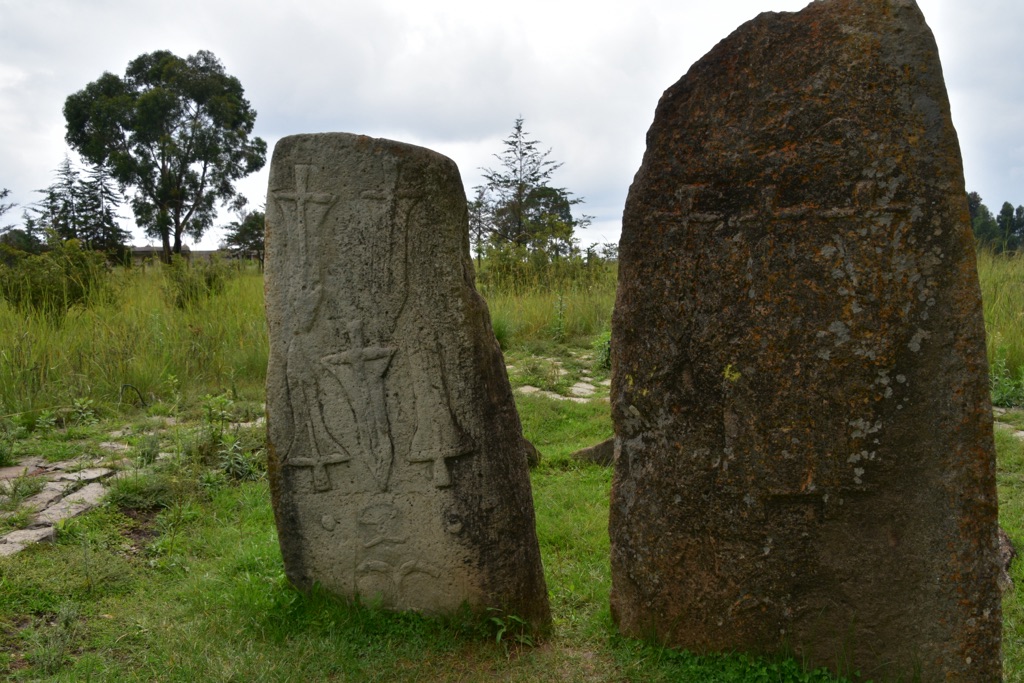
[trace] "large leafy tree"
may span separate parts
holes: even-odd
[[[486,184],[477,188],[477,196],[471,207],[472,218],[478,225],[473,229],[479,233],[486,229],[493,241],[519,245],[557,257],[568,254],[574,247],[573,231],[589,224],[589,217],[574,218],[571,208],[583,201],[565,189],[551,185],[552,175],[562,164],[548,159],[551,150],[541,150],[539,141],[530,139],[521,117],[516,119],[512,133],[503,141],[504,151],[494,156],[501,162],[498,169],[483,169]]]
[[[68,143],[89,162],[109,168],[111,176],[122,185],[136,190],[131,202],[138,224],[151,236],[161,240],[165,261],[173,253],[180,253],[183,233],[198,240],[215,219],[218,201],[239,211],[245,200],[235,191],[234,182],[262,168],[266,159],[266,142],[251,135],[256,117],[237,78],[227,74],[219,60],[206,50],[183,59],[165,50],[143,54],[129,63],[123,78],[108,72],[67,99],[64,106]]]

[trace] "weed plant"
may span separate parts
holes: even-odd
[[[105,258],[99,253],[83,249],[77,240],[62,241],[54,235],[50,235],[48,251],[37,255],[9,250],[4,252],[7,261],[0,269],[0,297],[20,313],[40,316],[52,325],[59,325],[72,307],[95,305],[108,293],[107,285],[108,277]]]
[[[615,297],[617,269],[614,263],[601,263],[590,268],[580,267],[578,277],[573,278],[568,270],[559,276],[538,274],[528,270],[511,272],[499,278],[492,277],[491,266],[486,261],[478,276],[478,285],[489,306],[495,335],[503,349],[531,346],[535,348],[559,344],[586,347],[594,337],[609,328]]]
[[[1014,252],[995,254],[989,250],[979,249],[978,254],[978,273],[981,286],[987,339],[987,352],[990,365],[994,404],[1005,406],[1024,405],[1024,257]]]
[[[262,397],[268,350],[262,294],[262,277],[255,267],[234,267],[233,276],[224,281],[222,293],[208,296],[181,308],[166,299],[166,266],[154,265],[131,270],[117,269],[111,275],[112,297],[95,305],[71,308],[58,328],[45,314],[0,303],[0,415],[40,414],[40,410],[82,412],[83,406],[100,413],[100,408],[126,403],[138,406],[164,400],[181,403],[183,399],[229,388],[247,397]]]
[[[230,267],[218,256],[193,264],[178,255],[174,255],[170,263],[164,270],[164,294],[170,304],[180,309],[187,309],[223,292],[231,273]]]

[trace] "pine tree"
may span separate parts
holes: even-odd
[[[101,166],[94,166],[85,178],[66,156],[55,171],[56,179],[49,187],[36,191],[45,195],[32,210],[35,215],[32,220],[34,230],[50,231],[61,240],[77,239],[85,249],[103,252],[115,260],[122,260],[125,254],[129,233],[119,226],[117,212],[121,199],[108,170]]]
[[[572,253],[576,246],[574,231],[589,224],[589,217],[574,218],[571,207],[584,201],[563,188],[550,186],[552,175],[563,164],[548,159],[551,150],[542,151],[537,140],[532,140],[523,128],[523,118],[516,118],[512,134],[503,141],[504,152],[494,155],[501,163],[499,170],[483,168],[486,185],[476,187],[477,199],[473,202],[471,218],[480,224],[475,228],[481,236],[486,233],[492,242],[513,244],[557,258]]]

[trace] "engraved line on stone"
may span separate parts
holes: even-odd
[[[370,460],[370,469],[378,489],[382,492],[387,490],[393,459],[393,446],[385,394],[385,378],[397,347],[364,346],[362,320],[353,320],[348,325],[350,350],[324,357],[321,361],[342,385],[348,395],[356,417],[358,433],[361,445]]]
[[[322,418],[316,401],[311,401],[306,391],[307,387],[300,383],[299,387],[304,403],[308,410],[309,406],[314,406],[313,414],[306,421],[307,432],[311,457],[295,456],[291,453],[291,444],[284,465],[301,468],[307,467],[311,468],[314,490],[320,492],[330,490],[332,487],[326,465],[347,463],[351,460],[351,456],[342,446],[331,439],[332,443],[339,448],[340,452],[331,453],[325,456],[321,452],[318,434],[320,430],[326,431],[326,427],[322,423]]]
[[[307,221],[307,209],[310,204],[319,204],[325,207],[323,214],[314,222],[316,227],[322,222],[331,206],[338,196],[328,193],[311,192],[308,188],[310,172],[313,166],[304,164],[295,164],[294,169],[296,187],[294,191],[284,190],[278,190],[271,193],[278,202],[294,202],[296,221],[299,227],[299,232],[303,237],[299,243],[300,252],[299,257],[300,263],[305,263],[309,253],[307,242],[309,231]]]
[[[409,537],[399,534],[401,521],[399,512],[393,505],[386,503],[378,503],[364,508],[359,514],[359,522],[368,533],[364,535],[363,547],[368,549],[384,543],[405,544]]]
[[[395,597],[400,596],[403,590],[403,584],[406,577],[414,573],[421,573],[426,574],[436,579],[440,577],[442,573],[440,569],[430,564],[417,559],[409,560],[397,567],[388,562],[377,559],[370,559],[362,562],[357,568],[357,572],[364,575],[372,573],[384,574],[389,580]]]
[[[413,369],[415,374],[416,428],[408,461],[412,463],[432,462],[432,482],[436,488],[445,488],[452,484],[447,462],[448,459],[472,453],[476,448],[458,426],[451,408],[451,401],[443,368],[441,351],[438,345],[434,351],[419,351]]]
[[[426,196],[419,190],[412,189],[408,190],[398,190],[391,192],[384,190],[365,190],[360,193],[360,198],[381,201],[387,201],[394,198],[401,199],[418,199]]]

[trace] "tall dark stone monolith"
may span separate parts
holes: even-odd
[[[271,166],[267,210],[266,304],[270,338],[267,399],[270,479],[281,548],[289,580],[304,590],[317,583],[335,594],[378,602],[387,608],[451,614],[465,603],[476,610],[495,608],[544,628],[550,619],[535,527],[525,445],[505,368],[484,301],[477,295],[469,252],[467,206],[459,172],[452,161],[427,149],[348,133],[288,136],[277,143]]]
[[[994,451],[982,312],[960,155],[934,39],[914,0],[818,0],[799,13],[762,14],[725,39],[663,95],[647,138],[647,150],[626,202],[620,251],[620,281],[613,325],[613,409],[617,450],[611,509],[613,614],[622,631],[698,651],[791,652],[808,663],[879,680],[1000,680],[1000,599],[997,585]]]

